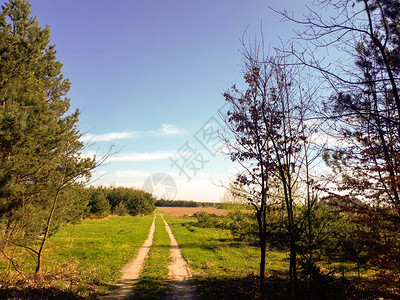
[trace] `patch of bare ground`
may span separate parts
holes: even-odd
[[[182,254],[178,244],[172,232],[170,227],[163,217],[163,219],[167,231],[171,240],[171,252],[172,262],[169,266],[169,280],[170,292],[167,297],[167,299],[172,300],[179,299],[188,300],[192,300],[196,299],[196,289],[194,284],[191,280],[192,275],[191,270],[187,262],[184,258]]]
[[[153,242],[153,238],[155,230],[155,217],[152,224],[150,230],[149,235],[147,239],[141,247],[138,254],[135,259],[123,267],[122,272],[123,274],[115,286],[116,288],[111,294],[103,297],[103,299],[112,300],[125,299],[131,295],[134,286],[137,282],[143,269],[144,263]]]
[[[161,207],[157,207],[161,212],[165,213],[170,216],[177,217],[181,217],[186,215],[189,216],[194,216],[192,215],[198,212],[205,212],[210,214],[214,214],[218,216],[224,216],[228,215],[229,211],[230,210],[223,209],[219,209],[212,207]]]

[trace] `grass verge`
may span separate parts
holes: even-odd
[[[150,249],[148,257],[145,262],[145,265],[142,273],[140,279],[134,289],[134,299],[165,299],[166,294],[168,291],[167,278],[168,280],[168,266],[171,261],[170,254],[170,246],[171,242],[168,234],[165,228],[165,225],[161,217],[157,214],[156,221],[156,227],[152,246]]]

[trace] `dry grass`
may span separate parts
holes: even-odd
[[[206,212],[210,214],[214,214],[218,216],[225,216],[227,215],[229,211],[224,209],[219,209],[212,207],[207,207],[205,208],[201,207],[157,207],[160,211],[170,216],[177,217],[181,217],[186,215],[189,216],[193,216],[194,213],[199,212]]]

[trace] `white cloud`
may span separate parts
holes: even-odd
[[[86,133],[81,137],[81,142],[108,142],[117,140],[128,139],[136,137],[140,134],[136,131],[123,131],[121,132],[115,132],[98,134]],[[147,133],[160,136],[179,135],[188,133],[185,129],[179,128],[172,124],[164,123],[159,129],[147,131]]]
[[[137,136],[137,133],[133,131],[125,131],[121,132],[115,132],[100,134],[95,134],[87,133],[85,134],[81,137],[81,141],[86,142],[108,142],[121,139],[127,139],[132,138]]]
[[[113,162],[136,161],[148,161],[161,160],[166,159],[174,155],[174,152],[146,152],[142,153],[131,153],[112,156],[108,159],[108,161]]]
[[[147,177],[151,175],[151,174],[145,171],[128,169],[126,170],[116,170],[114,173],[115,177],[125,178],[138,177]]]
[[[94,169],[94,173],[99,176],[103,176],[107,174],[108,174],[108,172],[104,170],[97,170],[99,171],[95,170]]]
[[[171,124],[166,123],[162,124],[160,128],[154,131],[150,131],[150,133],[157,135],[161,135],[165,136],[170,135],[178,135],[187,133],[187,131],[183,129],[179,128],[172,124]]]

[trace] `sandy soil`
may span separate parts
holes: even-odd
[[[167,214],[171,216],[181,217],[185,215],[192,216],[194,213],[199,212],[206,212],[210,214],[215,214],[219,216],[225,216],[230,212],[227,210],[223,209],[219,209],[212,207],[208,207],[204,208],[200,207],[157,207],[160,211]]]
[[[149,235],[147,239],[141,247],[138,254],[136,258],[126,265],[121,270],[123,274],[116,286],[116,290],[111,294],[102,298],[104,299],[111,300],[124,299],[128,297],[132,291],[134,286],[138,280],[142,271],[146,257],[153,242],[153,238],[155,229],[155,218],[154,219],[150,231]]]
[[[172,291],[168,294],[167,299],[172,300],[179,299],[188,300],[192,300],[196,299],[195,287],[191,279],[191,271],[189,266],[187,262],[182,255],[178,244],[167,222],[163,218],[166,228],[171,240],[171,252],[172,262],[169,266],[169,285]]]

